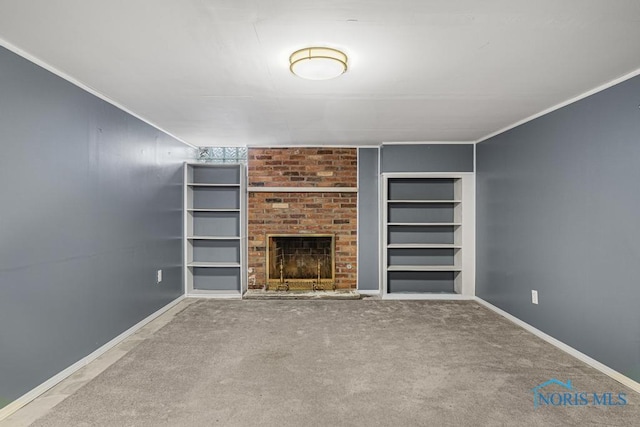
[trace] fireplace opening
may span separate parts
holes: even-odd
[[[335,289],[335,236],[331,234],[279,234],[267,236],[267,289],[272,290],[320,290]]]

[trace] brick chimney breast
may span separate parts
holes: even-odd
[[[352,190],[357,187],[357,150],[352,148],[250,148],[248,152],[248,187],[260,187],[260,191],[250,192],[248,200],[248,267],[253,270],[250,287],[260,289],[266,285],[266,235],[271,234],[335,234],[335,276],[337,289],[355,289],[357,273],[357,193]],[[331,188],[332,191],[305,191],[305,188]],[[292,191],[293,186],[301,191]],[[342,192],[340,187],[350,191]],[[270,193],[269,188],[275,189]]]

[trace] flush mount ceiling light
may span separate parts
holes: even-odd
[[[347,71],[347,56],[342,52],[335,49],[323,47],[310,47],[295,51],[290,57],[290,69],[292,73],[302,78],[313,80],[325,80],[337,77]]]

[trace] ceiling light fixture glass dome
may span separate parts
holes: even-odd
[[[323,47],[310,47],[295,51],[290,57],[290,69],[292,73],[299,77],[311,80],[325,80],[337,77],[341,75],[347,71],[347,56],[342,52],[335,49]]]

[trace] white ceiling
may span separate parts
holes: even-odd
[[[474,141],[640,68],[640,0],[133,0],[0,0],[0,34],[3,44],[31,55],[187,142],[197,146],[216,145],[374,144],[393,141]],[[349,56],[349,71],[341,77],[328,81],[304,81],[288,71],[288,55],[298,48],[322,44],[341,49]]]

